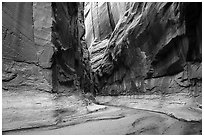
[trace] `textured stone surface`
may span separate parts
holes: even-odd
[[[98,96],[96,97],[96,101],[101,103],[102,104],[107,105],[128,107],[130,108],[148,110],[160,113],[163,113],[178,119],[186,121],[202,121],[202,108],[200,108],[200,104],[202,107],[202,102],[201,98],[192,98],[192,95],[184,93],[177,93],[175,94],[158,95],[156,94],[147,95],[143,95],[113,96]]]
[[[88,68],[89,66],[89,61],[88,63],[89,57],[88,52],[86,47],[86,43],[84,41],[85,27],[84,29],[83,12],[84,6],[83,8],[83,3],[52,3],[53,13],[53,30],[52,37],[53,35],[53,40],[52,40],[55,46],[55,50],[53,64],[53,78],[54,90],[60,90],[62,89],[58,89],[58,85],[67,86],[72,86],[79,87],[79,86],[86,90],[91,90],[89,89],[90,85],[90,80],[91,80]],[[79,84],[75,84],[78,83],[79,81]]]
[[[37,57],[35,53],[36,52],[36,48],[33,39],[34,39],[33,35],[32,20],[32,10],[32,3],[3,3],[2,12],[3,10],[2,19],[2,34],[3,54],[3,58],[8,59],[12,59],[18,61],[22,61],[36,63],[37,61]],[[23,12],[26,11],[28,12]]]
[[[43,71],[47,71],[49,74],[49,70],[41,68],[42,65],[47,66],[48,59],[46,53],[50,54],[50,51],[42,54],[37,54],[44,48],[42,42],[40,47],[36,41],[36,34],[34,31],[33,26],[36,26],[35,22],[33,22],[33,15],[35,13],[35,9],[33,12],[33,3],[3,3],[2,24],[3,33],[2,38],[3,57],[2,66],[3,77],[2,78],[3,83],[2,86],[5,90],[16,90],[14,91],[23,90],[30,90],[34,89],[38,90],[51,91],[52,87],[48,79],[46,79]],[[34,21],[39,21],[42,19],[36,18],[41,16],[34,15]],[[42,25],[44,24],[38,23]],[[41,56],[44,55],[44,57]]]
[[[86,29],[87,29],[86,38],[90,53],[91,66],[97,77],[100,91],[100,94],[108,95],[129,94],[138,94],[143,93],[147,94],[160,93],[172,93],[193,90],[191,91],[200,94],[201,88],[200,84],[202,79],[201,74],[201,47],[202,40],[200,39],[201,35],[201,3],[102,3],[89,3],[85,5]],[[100,15],[104,17],[97,18],[94,14],[102,12],[105,8],[109,16],[105,14]],[[109,22],[110,29],[104,22]],[[98,31],[92,31],[96,28],[100,28],[98,33]],[[101,30],[105,30],[107,29],[110,31],[105,33]],[[102,32],[105,36],[100,35]],[[93,13],[90,11],[96,11]]]
[[[36,2],[32,3],[2,3],[2,65],[2,85],[3,107],[2,130],[10,135],[9,129],[19,134],[24,132],[23,128],[29,128],[38,134],[42,133],[32,129],[36,127],[40,130],[47,130],[43,133],[57,134],[83,133],[90,134],[119,134],[201,134],[202,112],[202,59],[201,55],[202,43],[202,10],[201,3],[133,3],[129,2],[117,3],[98,2],[94,3],[64,3],[52,2],[40,3]],[[121,106],[121,108],[94,105],[97,101],[111,105]],[[69,126],[58,130],[49,130],[48,129],[59,128],[64,126]],[[106,96],[95,98],[95,93]],[[52,124],[50,128],[40,128]],[[135,108],[133,109],[123,108],[122,106]],[[57,92],[52,94],[48,92]],[[104,112],[95,112],[100,110]],[[165,114],[169,116],[160,116]]]
[[[51,93],[35,90],[30,90],[28,91],[15,92],[11,91],[3,91],[2,94],[3,99],[2,100],[2,131],[10,131],[14,130],[14,131],[22,129],[28,129],[44,127],[51,126],[56,126],[59,124],[63,123],[63,120],[73,117],[73,115],[79,115],[86,114],[87,112],[86,105],[83,99],[78,96],[74,95],[50,94]]]
[[[3,132],[4,135],[202,135],[202,122],[188,122],[178,119],[173,118],[173,116],[160,113],[156,113],[155,111],[150,111],[138,109],[134,109],[126,107],[113,107],[108,106],[106,109],[102,109],[103,106],[92,106],[96,108],[101,108],[102,110],[95,112],[90,113],[86,115],[79,115],[75,117],[69,117],[62,120],[67,122],[61,126],[57,126],[49,127],[34,129],[23,130],[19,131]]]
[[[2,16],[3,20],[2,28],[3,66],[3,88],[7,90],[13,89],[16,90],[23,90],[23,86],[26,90],[41,89],[50,92],[63,92],[70,88],[80,88],[90,91],[91,83],[89,60],[89,54],[87,46],[84,40],[85,31],[84,24],[84,3],[60,3],[42,2],[44,3],[35,2],[33,3],[3,3],[3,12]]]
[[[51,40],[52,40],[52,10],[51,3],[44,3],[34,2],[33,5],[33,20],[34,28],[33,26],[34,32],[34,40],[38,50],[37,54],[38,56],[39,65],[43,67],[44,68],[51,68],[52,62],[51,60],[53,53],[54,46]]]
[[[82,95],[83,91],[90,92],[91,83],[89,60],[89,53],[84,38],[85,33],[83,12],[84,8],[84,3],[57,3],[45,2],[41,3],[37,2],[31,3],[18,3],[3,3],[2,10],[2,47],[3,51],[2,68],[2,93],[3,99],[2,110],[3,114],[2,119],[3,123],[2,128],[3,131],[14,130],[37,127],[37,128],[50,125],[55,125],[59,123],[63,123],[63,118],[75,114],[82,114],[87,113],[86,107],[90,101]],[[59,94],[51,94],[48,92],[56,92]]]

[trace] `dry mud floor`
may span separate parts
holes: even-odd
[[[25,97],[19,95],[12,99],[12,101],[17,101],[21,100],[21,103],[14,102],[18,105],[11,105],[11,96],[8,96],[9,93],[3,93],[3,134],[18,135],[50,135],[48,134],[55,135],[78,134],[89,135],[112,135],[143,134],[147,134],[151,135],[156,134],[174,134],[178,135],[193,134],[202,134],[202,121],[193,121],[189,122],[184,120],[181,120],[159,112],[155,112],[148,110],[139,109],[119,106],[113,106],[93,105],[86,107],[79,103],[79,109],[75,109],[77,104],[73,105],[77,101],[72,98],[72,102],[66,100],[72,97],[65,97],[59,100],[57,107],[59,111],[56,111],[56,100],[51,100],[53,99],[49,94],[45,93],[40,94],[36,97],[31,98],[27,101]],[[59,101],[62,104],[63,108],[59,109]],[[21,111],[18,111],[18,106],[22,106]],[[29,126],[36,121],[38,121],[34,126]],[[74,107],[73,108],[67,105],[71,103]],[[35,105],[37,103],[37,105],[42,104],[39,108]],[[27,104],[24,102],[32,102],[34,103]],[[42,122],[42,118],[44,118],[44,123]],[[28,120],[30,123],[25,124]],[[23,108],[22,104],[26,104]],[[13,113],[14,109],[17,113]],[[32,112],[35,109],[36,113]],[[16,116],[20,119],[15,119]],[[20,124],[25,126],[20,127]],[[35,98],[36,98],[37,102],[35,102]],[[21,112],[21,115],[17,114]],[[26,105],[27,107],[25,110]]]

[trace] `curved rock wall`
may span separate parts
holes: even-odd
[[[97,83],[100,90],[99,94],[104,95],[135,94],[144,94],[161,93],[163,94],[187,91],[197,92],[199,95],[201,92],[201,61],[202,63],[201,52],[202,42],[201,38],[202,3],[86,3],[85,9],[86,37],[89,49],[92,70],[95,74],[95,82]]]

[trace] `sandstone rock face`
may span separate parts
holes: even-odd
[[[89,91],[91,77],[89,73],[89,56],[87,47],[84,38],[85,31],[83,17],[84,3],[55,3],[47,2],[41,3],[35,2],[33,3],[3,3],[2,16],[2,27],[3,67],[2,65],[3,73],[2,79],[3,83],[3,89],[8,90],[42,90],[50,92],[54,92],[67,91],[67,88],[82,88]]]
[[[100,90],[99,94],[103,95],[136,94],[150,94],[161,93],[163,94],[181,92],[191,92],[197,94],[194,96],[201,95],[201,82],[202,78],[201,61],[202,61],[201,54],[202,41],[201,38],[202,34],[201,30],[202,10],[201,3],[131,3],[86,3],[85,10],[86,38],[89,49],[92,70],[95,74],[95,82],[97,83]]]
[[[49,67],[49,61],[48,57],[42,57],[42,55],[47,56],[51,55],[53,51],[43,52],[46,48],[44,45],[47,46],[42,42],[40,42],[40,38],[38,41],[38,36],[37,30],[44,27],[40,26],[37,28],[33,29],[33,25],[36,26],[36,21],[33,22],[33,18],[39,22],[40,18],[36,18],[37,15],[34,14],[34,18],[32,13],[35,13],[35,8],[36,6],[31,3],[3,3],[2,16],[2,26],[3,30],[2,47],[3,51],[2,52],[3,59],[2,64],[2,79],[3,83],[2,85],[3,89],[8,90],[29,90],[34,89],[38,90],[51,91],[52,88],[49,82],[49,80],[45,77],[49,75],[49,71],[41,67]]]
[[[53,90],[59,90],[57,89],[58,85],[61,85],[66,87],[69,86],[74,85],[77,87],[81,86],[82,87],[87,91],[91,85],[90,84],[90,80],[91,80],[88,67],[89,67],[89,64],[88,59],[89,61],[88,49],[86,48],[86,44],[84,40],[85,29],[84,26],[84,21],[83,13],[84,7],[83,3],[52,3],[53,13],[53,30],[52,37],[53,35],[53,40],[52,40],[55,46],[55,50],[52,71],[53,69],[53,78],[54,76],[53,84],[56,89]],[[86,85],[86,87],[83,86]]]
[[[52,63],[51,59],[54,51],[54,46],[51,40],[52,40],[52,8],[51,3],[42,3],[34,2],[33,5],[33,20],[34,28],[33,26],[34,36],[34,41],[38,50],[38,54],[37,52],[38,57],[38,61],[40,66],[44,68],[51,68]]]

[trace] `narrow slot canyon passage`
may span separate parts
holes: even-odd
[[[202,135],[202,2],[196,2],[14,2],[2,2],[2,135],[9,135]]]

